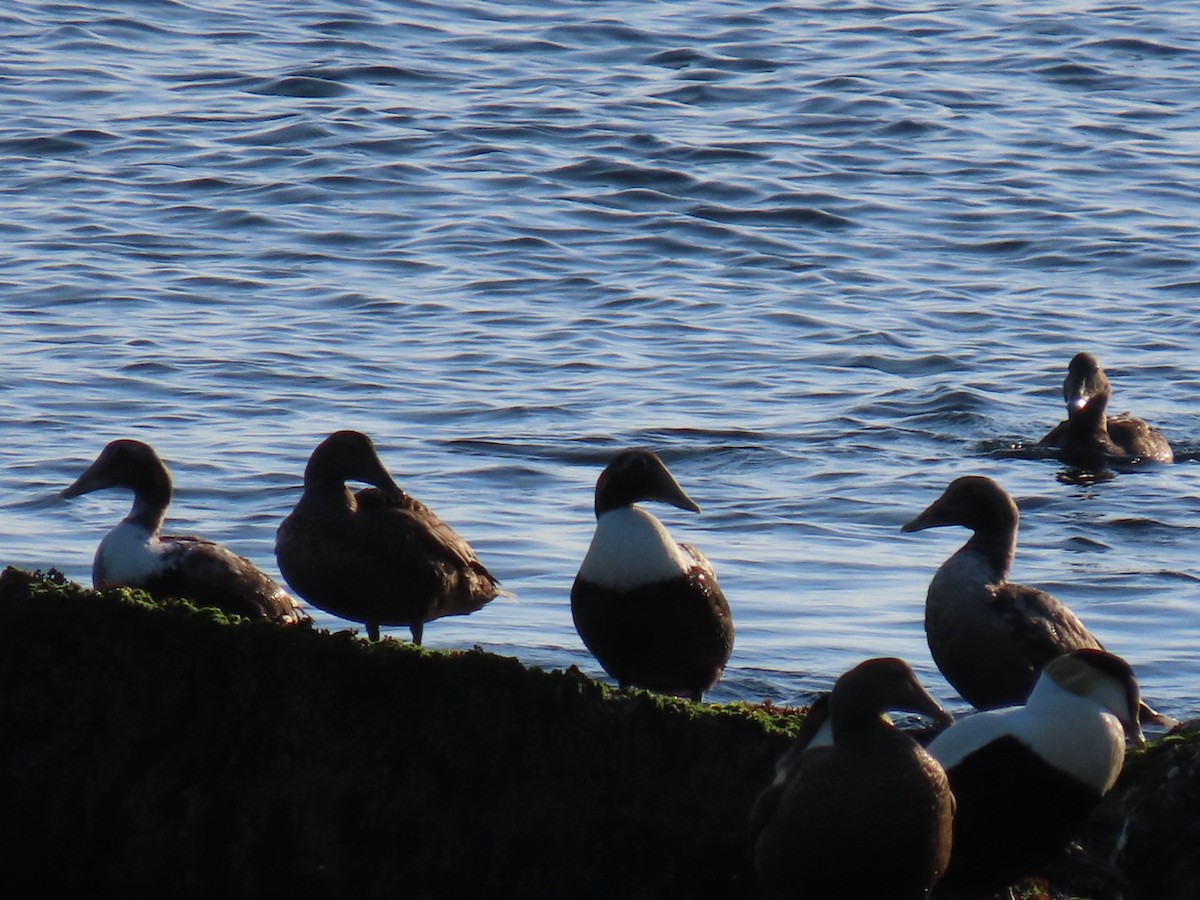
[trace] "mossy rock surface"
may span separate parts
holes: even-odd
[[[64,893],[178,897],[463,897],[756,898],[746,831],[749,809],[800,718],[769,707],[703,706],[647,694],[614,692],[574,670],[546,672],[483,651],[436,652],[393,641],[370,644],[349,634],[242,620],[125,590],[98,592],[9,568],[0,577],[0,867],[9,897],[38,897]],[[1105,900],[1194,900],[1200,896],[1200,733],[1193,726],[1135,755],[1081,839],[1088,852],[1067,857],[1051,876],[1052,895]]]
[[[97,592],[9,569],[0,578],[0,703],[0,869],[29,887],[186,896],[441,897],[459,896],[582,897],[754,896],[745,829],[750,806],[788,740],[777,719],[748,707],[709,708],[640,693],[618,695],[576,671],[545,672],[484,652],[435,653],[390,640],[373,646],[348,634],[241,621],[179,603],[157,603],[134,591]]]
[[[1145,749],[1130,753],[1118,782],[1093,815],[1080,841],[1087,850],[1083,866],[1076,868],[1075,886],[1093,900],[1197,900],[1200,896],[1200,721],[1193,720]]]

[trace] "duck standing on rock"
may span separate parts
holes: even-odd
[[[806,743],[788,752],[773,784],[759,796],[751,820],[755,870],[761,886],[775,898],[844,898],[850,900],[917,900],[924,897],[941,876],[950,859],[954,802],[943,767],[910,736],[895,728],[885,713],[891,709],[925,714],[944,726],[953,720],[920,685],[910,667],[901,660],[886,658],[865,661],[838,678],[829,697],[827,712],[831,743],[823,737],[823,725],[806,723],[798,740]]]
[[[966,900],[986,897],[1034,874],[1059,856],[1118,777],[1124,761],[1126,738],[1143,743],[1138,723],[1139,690],[1130,666],[1119,658],[1099,650],[1083,649],[1058,657],[1045,667],[1025,705],[981,712],[962,719],[933,740],[927,750],[945,767],[956,800],[952,860],[934,896]]]
[[[382,625],[407,625],[415,644],[421,644],[425,622],[445,616],[470,614],[499,595],[498,582],[477,558],[470,546],[423,504],[404,492],[387,473],[369,437],[357,431],[338,431],[321,442],[313,452],[305,470],[303,492],[293,511],[281,522],[276,539],[276,558],[285,580],[303,599],[336,616],[364,623],[370,640],[379,640]],[[348,480],[373,485],[354,493],[345,485]]]
[[[1063,395],[1069,417],[1056,426],[1039,442],[1040,446],[1054,448],[1059,459],[1066,463],[1084,468],[1098,468],[1109,462],[1151,461],[1173,463],[1173,452],[1166,438],[1157,430],[1142,420],[1125,413],[1117,416],[1107,416],[1106,412],[1111,396],[1111,384],[1095,356],[1081,351],[1071,360],[1063,386]]]
[[[658,456],[649,450],[635,449],[617,453],[598,478],[595,491],[596,531],[571,590],[571,608],[576,629],[590,652],[621,687],[635,686],[697,700],[720,679],[733,647],[734,629],[730,608],[708,560],[696,548],[675,542],[660,521],[652,514],[635,505],[638,501],[656,500],[698,513],[701,508],[684,492]]]
[[[214,607],[236,615],[293,623],[305,618],[294,598],[248,560],[215,543],[197,537],[160,534],[173,491],[169,471],[152,447],[140,441],[123,439],[110,442],[88,468],[61,495],[68,498],[111,487],[124,487],[134,492],[132,511],[102,539],[93,561],[93,585],[98,589],[122,586],[142,589],[159,598],[184,598],[200,606]]]
[[[925,609],[925,627],[932,658],[948,681],[962,697],[978,709],[1012,706],[1024,703],[1045,665],[1062,654],[1081,649],[1103,650],[1102,645],[1065,604],[1043,591],[1007,581],[1015,554],[1019,520],[1018,507],[1005,490],[993,480],[982,476],[965,476],[955,479],[935,502],[901,528],[905,532],[955,525],[971,529],[974,535],[938,569],[928,588]],[[1172,721],[1144,706],[1143,714],[1169,725]]]

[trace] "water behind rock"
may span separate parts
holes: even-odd
[[[961,473],[992,475],[1016,496],[1024,514],[1014,578],[1055,592],[1136,669],[1151,700],[1180,717],[1200,712],[1200,629],[1194,413],[1200,380],[1200,197],[1196,188],[1200,14],[1182,2],[1134,6],[663,3],[197,3],[21,4],[0,12],[4,256],[0,263],[0,562],[58,568],[87,583],[95,544],[129,506],[119,491],[65,503],[55,497],[112,437],[139,437],[155,445],[177,478],[169,528],[219,539],[274,573],[273,531],[295,501],[308,452],[332,429],[366,430],[401,483],[465,535],[518,599],[428,626],[431,647],[482,646],[543,666],[597,668],[572,629],[567,592],[591,535],[593,481],[614,449],[635,444],[657,448],[704,513],[655,508],[674,533],[713,558],[740,629],[728,673],[711,698],[802,702],[864,656],[903,655],[943,699],[955,700],[929,659],[920,617],[932,571],[967,537],[960,529],[901,536],[898,528]],[[1084,348],[1097,353],[1114,382],[1115,404],[1157,423],[1182,452],[1180,464],[1102,479],[1068,479],[1054,460],[1012,459],[1006,448],[1035,440],[1062,417],[1060,386],[1070,355]]]

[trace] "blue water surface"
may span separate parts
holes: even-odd
[[[307,454],[328,431],[354,427],[372,435],[397,479],[462,533],[516,597],[426,629],[431,647],[481,646],[537,665],[600,672],[573,630],[567,593],[591,535],[594,478],[616,448],[653,446],[704,511],[656,510],[676,535],[710,555],[734,610],[739,635],[725,678],[710,697],[801,703],[865,656],[903,655],[940,698],[962,707],[929,658],[922,627],[923,594],[935,569],[967,536],[960,528],[902,536],[898,529],[961,473],[994,476],[1017,498],[1024,516],[1014,578],[1056,593],[1136,669],[1148,697],[1176,716],[1200,715],[1200,586],[1195,418],[1200,390],[1200,13],[1193,4],[786,2],[253,2],[17,2],[0,9],[0,341],[0,563],[61,570],[87,583],[94,546],[130,503],[119,490],[67,502],[56,497],[111,438],[149,440],[172,467],[177,487],[169,528],[221,540],[274,575],[273,532],[296,500]],[[1180,452],[1179,464],[1081,480],[1052,460],[1013,458],[1005,449],[1035,440],[1062,417],[1060,385],[1071,354],[1094,351],[1113,379],[1116,405],[1156,422]],[[322,628],[351,626],[317,611]]]

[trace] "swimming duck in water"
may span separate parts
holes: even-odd
[[[370,640],[378,640],[383,625],[408,625],[414,643],[421,644],[424,624],[440,617],[473,613],[499,594],[498,582],[478,559],[470,546],[423,504],[404,492],[387,473],[369,437],[357,431],[338,431],[319,443],[305,469],[303,493],[292,512],[284,519],[277,532],[276,557],[285,580],[303,599],[336,616],[364,623]],[[345,482],[354,480],[374,486],[352,493]]]
[[[911,737],[895,728],[885,714],[889,709],[916,712],[943,724],[953,721],[919,684],[909,665],[898,659],[871,659],[839,677],[828,699],[828,725],[806,721],[796,744],[783,759],[774,783],[757,800],[751,821],[755,868],[760,884],[776,897],[810,897],[876,900],[925,897],[946,868],[951,852],[953,800],[943,767]]]
[[[635,505],[641,500],[656,500],[697,513],[701,508],[688,497],[656,454],[635,448],[617,454],[598,477],[595,492],[596,531],[571,590],[571,607],[575,626],[586,647],[621,687],[635,686],[697,700],[720,679],[733,646],[734,630],[730,608],[708,560],[696,548],[675,542],[657,517]]]
[[[929,586],[925,605],[925,628],[932,657],[945,677],[960,695],[978,709],[1018,705],[1025,701],[1045,664],[1064,653],[1084,649],[1103,650],[1102,645],[1065,604],[1043,591],[1007,581],[1015,554],[1019,517],[1017,505],[1002,487],[991,479],[980,476],[966,476],[955,479],[935,502],[901,528],[904,533],[956,524],[973,530],[973,536],[938,569]],[[1171,721],[1146,707],[1142,713],[1167,725]]]
[[[1062,461],[1085,468],[1103,466],[1106,462],[1139,461],[1173,462],[1173,453],[1169,444],[1160,432],[1142,420],[1127,414],[1107,417],[1106,412],[1111,396],[1111,384],[1095,356],[1081,352],[1071,360],[1063,386],[1063,395],[1069,417],[1053,428],[1038,444],[1054,448]]]
[[[200,606],[216,607],[229,613],[290,623],[306,618],[293,598],[250,561],[213,542],[196,537],[161,535],[161,530],[172,495],[172,482],[168,469],[150,445],[134,440],[117,440],[108,444],[93,463],[61,495],[68,498],[111,487],[132,489],[134,496],[131,512],[101,540],[93,561],[93,584],[98,589],[121,586],[143,589],[159,598],[185,598]]]
[[[1062,852],[1118,777],[1123,764],[1127,737],[1140,744],[1142,739],[1138,726],[1139,690],[1129,665],[1119,658],[1099,650],[1085,649],[1058,657],[1046,665],[1025,705],[977,713],[960,720],[929,743],[928,751],[945,767],[956,800],[951,861],[935,897],[984,898],[1038,872]]]

